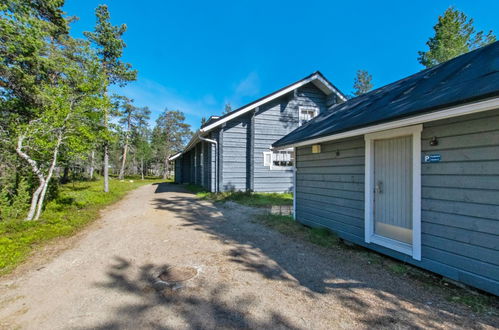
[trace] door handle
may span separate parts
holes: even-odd
[[[382,182],[380,181],[379,180],[375,187],[375,193],[377,193],[381,194],[382,192]]]

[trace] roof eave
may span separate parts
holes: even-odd
[[[499,109],[499,96],[474,102],[446,108],[400,119],[396,119],[374,125],[370,125],[354,129],[319,137],[279,145],[278,141],[272,145],[273,149],[282,149],[294,147],[294,148],[308,145],[321,143],[346,138],[362,135],[370,133],[423,123],[438,120],[491,110]]]

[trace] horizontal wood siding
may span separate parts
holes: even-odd
[[[297,148],[296,209],[296,216],[299,221],[314,227],[326,227],[338,233],[342,233],[352,241],[354,237],[356,241],[363,240],[364,232],[364,137],[355,137],[355,138],[326,143],[322,144],[321,153],[312,155],[311,146]]]
[[[499,295],[499,109],[482,113],[433,122],[425,124],[422,134],[422,156],[436,154],[441,155],[441,161],[436,163],[422,163],[422,253],[425,258],[459,270],[454,278],[463,281],[490,282],[483,287],[495,286],[495,293]],[[430,146],[430,139],[437,136],[438,146]]]
[[[287,170],[279,169],[270,170],[269,166],[263,166],[263,153],[270,150],[272,144],[298,127],[299,121],[299,114],[298,110],[300,106],[312,107],[317,109],[321,112],[326,110],[326,96],[311,83],[297,89],[295,93],[291,93],[266,104],[260,107],[255,115],[254,122],[254,126],[253,172],[253,190],[259,192],[283,192],[292,191],[293,187],[293,173],[292,169]]]
[[[408,256],[380,246],[364,243],[364,136],[324,143],[320,154],[311,154],[311,146],[297,148],[297,163],[296,212],[297,220],[311,226],[329,228],[345,239],[415,265],[490,292],[499,296],[499,109],[482,113],[438,121],[424,124],[422,135],[422,238],[422,261],[417,261]],[[442,161],[434,163],[423,163],[424,155],[439,154]],[[438,146],[430,146],[429,142],[436,135]]]
[[[220,189],[224,191],[238,190],[243,191],[247,191],[247,177],[248,169],[247,162],[249,141],[247,136],[249,127],[250,117],[249,115],[243,115],[226,123],[226,125],[223,129],[223,144],[222,148],[223,156],[222,169],[223,167],[223,183]]]

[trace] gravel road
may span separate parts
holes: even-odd
[[[43,249],[13,273],[0,279],[0,327],[10,329],[167,329],[260,328],[320,329],[425,328],[493,328],[499,324],[499,320],[493,316],[476,315],[464,306],[448,302],[440,293],[413,279],[388,273],[382,267],[367,263],[356,250],[340,249],[325,249],[284,236],[251,220],[257,210],[231,203],[220,206],[201,200],[172,184],[142,186],[102,213],[102,217],[76,236],[58,241]]]

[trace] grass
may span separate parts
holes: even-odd
[[[140,186],[161,181],[157,179],[153,180],[136,181],[126,180],[122,182],[116,180],[110,180],[110,192],[105,194],[102,190],[102,181],[86,181],[69,183],[61,186],[58,197],[47,204],[40,220],[34,221],[15,220],[0,222],[0,275],[8,273],[27,258],[32,251],[43,244],[58,237],[69,236],[75,233],[89,223],[98,218],[100,210],[124,197],[126,193]]]
[[[263,207],[275,205],[293,205],[293,197],[291,193],[265,193],[243,192],[236,191],[232,192],[210,193],[200,186],[191,184],[186,186],[189,191],[196,194],[200,198],[216,202],[223,202],[232,201],[246,206]]]
[[[359,254],[360,258],[370,265],[376,265],[397,276],[413,278],[426,286],[430,290],[435,289],[442,290],[445,299],[449,301],[465,305],[477,313],[487,313],[491,315],[498,315],[499,307],[499,299],[491,295],[458,287],[435,274],[386,256],[377,253],[359,246],[350,247],[345,244],[332,232],[325,228],[313,228],[307,227],[294,220],[291,216],[266,214],[257,216],[256,221],[257,221],[280,232],[285,235],[300,239],[327,248],[345,249],[356,250]]]
[[[339,240],[335,234],[326,228],[310,228],[302,225],[294,220],[292,216],[276,215],[270,214],[258,215],[257,220],[265,225],[274,229],[286,235],[305,240],[317,245],[329,248],[336,246],[338,246]]]

